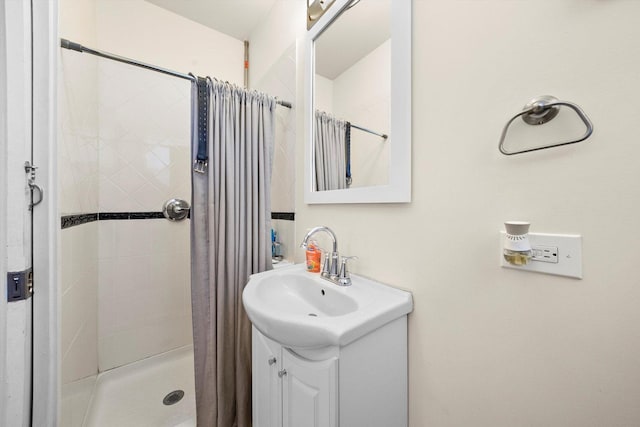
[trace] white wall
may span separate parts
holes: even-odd
[[[295,170],[293,166],[295,162],[296,126],[296,110],[277,105],[275,113],[275,138],[271,187],[271,212],[294,212],[295,206]],[[292,103],[296,98],[296,52],[294,42],[267,71],[260,79],[252,85],[252,89],[259,90],[281,99]],[[285,259],[292,259],[295,249],[294,233],[295,227],[293,221],[274,219],[271,226],[278,234],[278,240],[281,244],[281,253]]]
[[[334,100],[333,98],[334,94],[333,81],[316,73],[314,83],[315,96],[314,99],[316,109],[327,112],[332,112],[334,107]]]
[[[390,40],[383,43],[332,80],[317,74],[314,81],[315,109],[326,112],[360,127],[366,128],[382,134],[390,135]],[[351,157],[352,187],[364,187],[388,184],[389,145],[393,143],[393,134],[387,140],[375,135],[353,128],[351,128]]]
[[[97,0],[96,14],[98,18],[97,35],[97,44],[99,49],[183,73],[193,73],[200,76],[209,76],[240,85],[243,83],[243,67],[244,61],[243,42],[177,15],[143,0]]]
[[[297,40],[305,27],[304,17],[306,11],[304,2],[294,2],[283,0],[277,0],[268,16],[253,31],[249,38],[250,54],[249,80],[251,88],[261,90],[293,104],[292,110],[277,106],[276,115],[276,144],[274,152],[272,187],[272,212],[295,212],[295,170],[298,110],[299,76],[298,60],[300,51]],[[295,256],[298,246],[295,235],[295,222],[286,220],[272,220],[272,226],[278,233],[285,258],[290,260]],[[300,20],[292,20],[291,16],[300,16]]]
[[[253,86],[253,82],[259,82],[284,53],[301,35],[306,27],[305,15],[306,11],[306,4],[300,1],[276,0],[269,14],[252,32],[249,38],[250,46],[250,61],[249,74],[250,86]],[[298,18],[302,16],[302,23]]]
[[[640,291],[635,275],[637,234],[632,230],[640,207],[637,160],[640,148],[635,142],[640,108],[633,94],[640,89],[638,2],[564,1],[533,2],[417,0],[413,2],[413,203],[405,205],[304,205],[303,200],[303,132],[298,133],[296,229],[299,236],[312,225],[325,224],[336,230],[342,253],[360,256],[352,270],[413,292],[416,306],[409,325],[410,426],[502,426],[525,425],[581,426],[623,426],[640,424],[640,338],[636,326],[640,321]],[[513,157],[502,156],[496,148],[502,127],[531,97],[547,93],[579,103],[595,123],[595,133],[586,143]],[[498,268],[498,233],[505,219],[532,220],[532,231],[583,234],[584,280],[580,281]],[[551,176],[544,186],[535,180]]]
[[[351,123],[380,133],[389,135],[390,113],[390,39],[382,44],[338,76],[333,80],[333,107],[331,111],[334,115]],[[362,187],[388,184],[388,171],[389,145],[393,143],[393,134],[386,140],[378,136],[353,128],[351,132],[351,157],[352,187]]]
[[[1,169],[0,191],[5,201],[0,206],[1,237],[0,242],[4,248],[0,252],[0,280],[4,281],[0,288],[0,337],[0,425],[30,426],[31,365],[31,325],[32,299],[6,303],[6,273],[26,270],[31,264],[31,214],[28,210],[30,194],[25,178],[24,162],[31,158],[31,19],[31,4],[20,2],[4,2],[0,7],[0,45],[0,93],[2,97],[0,104],[0,162]]]

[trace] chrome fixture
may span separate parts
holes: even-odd
[[[174,199],[169,200],[164,203],[162,211],[165,218],[171,221],[180,221],[186,218],[189,214],[190,207],[187,201],[179,199]]]
[[[343,257],[340,269],[338,266],[341,260],[338,251],[338,247],[337,238],[334,232],[329,228],[325,226],[317,226],[310,230],[304,237],[300,247],[305,248],[308,246],[308,242],[311,237],[318,232],[322,231],[327,233],[331,237],[332,243],[332,252],[326,253],[322,267],[320,277],[340,286],[347,286],[351,285],[351,280],[349,272],[347,269],[347,261],[350,259],[354,259],[358,257]]]
[[[341,260],[341,266],[338,278],[338,281],[341,286],[347,286],[351,285],[351,279],[350,274],[347,268],[347,262],[351,259],[357,259],[357,256],[343,256]]]
[[[346,7],[346,10],[348,10],[352,8],[361,1],[359,0],[352,0],[350,4]]]
[[[593,132],[593,125],[582,109],[576,104],[566,101],[560,101],[556,98],[548,95],[544,95],[535,98],[525,105],[522,111],[511,118],[507,123],[503,129],[499,144],[499,151],[505,155],[511,155],[524,153],[577,143],[585,140],[590,137]],[[542,125],[554,119],[558,114],[561,106],[567,107],[573,110],[583,122],[586,128],[585,133],[580,137],[574,140],[545,145],[538,147],[525,149],[517,151],[508,151],[504,148],[504,144],[508,129],[514,120],[521,116],[525,123],[532,125]]]
[[[169,406],[179,402],[184,396],[185,394],[186,393],[182,390],[176,390],[169,393],[164,397],[163,402],[164,405]]]
[[[28,208],[31,211],[33,207],[39,204],[43,201],[44,195],[44,191],[42,187],[35,183],[37,167],[28,161],[26,161],[24,165],[25,172],[27,175],[27,183],[32,192],[32,200]],[[38,191],[38,198],[36,201],[33,197],[34,191]]]
[[[195,82],[197,77],[190,73],[186,74],[160,67],[155,65],[149,64],[133,59],[90,48],[63,38],[60,38],[60,46],[65,49],[72,50],[81,53],[86,53],[103,58],[120,62],[149,70]],[[280,100],[276,100],[276,104],[291,109],[292,105],[291,102]]]

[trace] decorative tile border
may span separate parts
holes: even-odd
[[[150,212],[113,212],[99,213],[99,220],[126,220],[149,219],[164,219],[164,214],[161,212],[148,211]]]
[[[271,219],[284,220],[294,221],[295,219],[295,213],[293,212],[272,212],[271,215]]]
[[[64,229],[95,221],[110,220],[127,220],[150,219],[163,219],[164,217],[163,212],[102,212],[98,213],[94,213],[73,215],[66,215],[61,217],[61,228]]]
[[[130,213],[128,212],[102,212],[100,213],[99,214],[99,220],[128,220],[129,218]]]
[[[99,220],[128,220],[151,219],[164,219],[164,216],[162,212],[102,212],[100,213],[94,213],[71,215],[66,215],[61,217],[61,228],[64,229]],[[271,212],[271,219],[294,221],[295,213],[291,212]]]
[[[61,216],[61,228],[63,229],[91,222],[98,220],[98,213],[91,213],[87,214],[71,215]]]

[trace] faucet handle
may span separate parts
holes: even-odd
[[[350,274],[347,268],[347,262],[352,259],[358,259],[358,256],[342,256],[341,261],[341,265],[338,280],[341,286],[347,286],[351,285],[351,281]]]
[[[322,263],[321,274],[323,276],[329,276],[330,272],[331,254],[330,252],[324,251],[322,253],[324,258]]]

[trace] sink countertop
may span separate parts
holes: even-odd
[[[293,348],[319,348],[329,346],[343,346],[396,319],[411,312],[413,308],[412,295],[408,292],[356,275],[352,275],[352,286],[342,287],[321,278],[318,273],[307,273],[305,264],[296,264],[252,275],[243,293],[243,301],[249,318],[260,332],[283,345]]]

